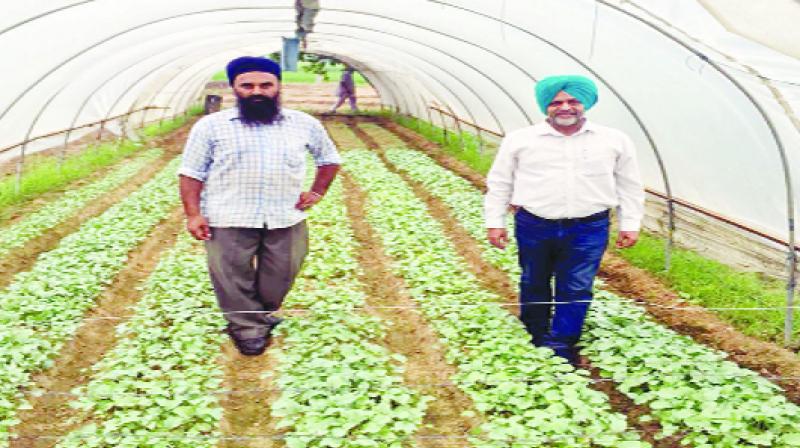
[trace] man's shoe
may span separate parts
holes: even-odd
[[[268,338],[266,337],[258,337],[260,338],[240,339],[232,338],[235,345],[241,354],[247,356],[257,356],[263,354],[267,346]]]
[[[276,327],[284,321],[284,320],[285,319],[277,317],[271,316],[268,319],[268,324],[270,328],[270,333]]]

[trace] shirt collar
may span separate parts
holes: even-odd
[[[537,135],[542,136],[548,135],[552,136],[561,137],[567,137],[567,136],[559,132],[552,127],[546,120],[534,125],[534,130]],[[570,136],[576,136],[586,132],[596,132],[596,127],[593,122],[592,122],[587,119],[586,120],[580,130],[576,133]]]

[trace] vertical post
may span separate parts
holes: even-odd
[[[451,113],[454,118],[455,127],[458,134],[459,140],[459,145],[462,151],[464,151],[464,142],[463,131],[460,124],[460,120],[458,116],[456,115],[451,111]]]
[[[125,128],[127,127],[127,123],[128,115],[125,115],[119,119],[119,134],[115,140],[115,149],[118,150],[121,148],[122,144],[125,134]]]
[[[479,154],[483,154],[484,150],[484,143],[482,135],[482,131],[481,128],[476,126],[477,135],[479,147]]]
[[[27,141],[22,144],[20,152],[20,157],[17,162],[16,167],[15,192],[15,194],[20,194],[21,190],[21,179],[23,174],[25,158],[26,149],[28,141]]]
[[[667,272],[671,270],[671,263],[672,249],[674,245],[675,216],[674,209],[674,201],[670,196],[667,200],[668,223],[667,226],[667,238],[666,238],[664,251],[665,261],[664,267]]]
[[[794,295],[797,284],[797,279],[798,259],[797,252],[794,246],[794,238],[790,237],[789,244],[789,250],[787,262],[788,266],[787,293],[784,332],[784,345],[788,346],[792,343],[794,310]],[[793,236],[794,220],[791,216],[789,219],[790,232]]]
[[[432,107],[430,104],[426,110],[428,118],[428,125],[429,127],[433,125],[432,115],[431,111]],[[427,135],[426,137],[428,137]]]
[[[103,132],[105,128],[105,120],[102,120],[100,123],[100,128],[99,128],[96,140],[99,141],[101,140]]]
[[[447,146],[448,134],[447,127],[444,119],[444,115],[443,111],[439,108],[437,108],[438,113],[439,112],[442,129],[443,146]]]
[[[58,167],[59,171],[61,170],[65,159],[72,128],[66,131],[65,136],[64,142],[60,152],[59,151],[58,163]]]
[[[146,117],[146,115],[149,109],[148,107],[144,107],[142,110],[142,115],[140,124],[139,128],[144,128]]]

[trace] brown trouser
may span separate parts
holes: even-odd
[[[291,227],[278,229],[254,228],[211,228],[212,239],[206,242],[209,270],[219,305],[229,323],[228,328],[232,335],[240,340],[261,337],[268,334],[275,320],[270,313],[279,309],[285,297],[289,291],[308,251],[308,232],[305,220]]]

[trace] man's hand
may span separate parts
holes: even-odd
[[[504,249],[508,242],[508,236],[507,232],[505,228],[488,228],[488,239],[491,244],[496,247],[500,249]]]
[[[295,208],[301,210],[305,210],[309,208],[317,203],[322,199],[322,195],[314,191],[310,191],[306,192],[301,192],[299,199],[295,205]]]
[[[616,243],[616,247],[621,249],[624,248],[628,248],[634,246],[638,240],[639,235],[639,231],[619,231]]]
[[[201,215],[196,215],[187,218],[187,229],[194,238],[198,240],[210,240],[211,236],[210,227],[206,218]]]

